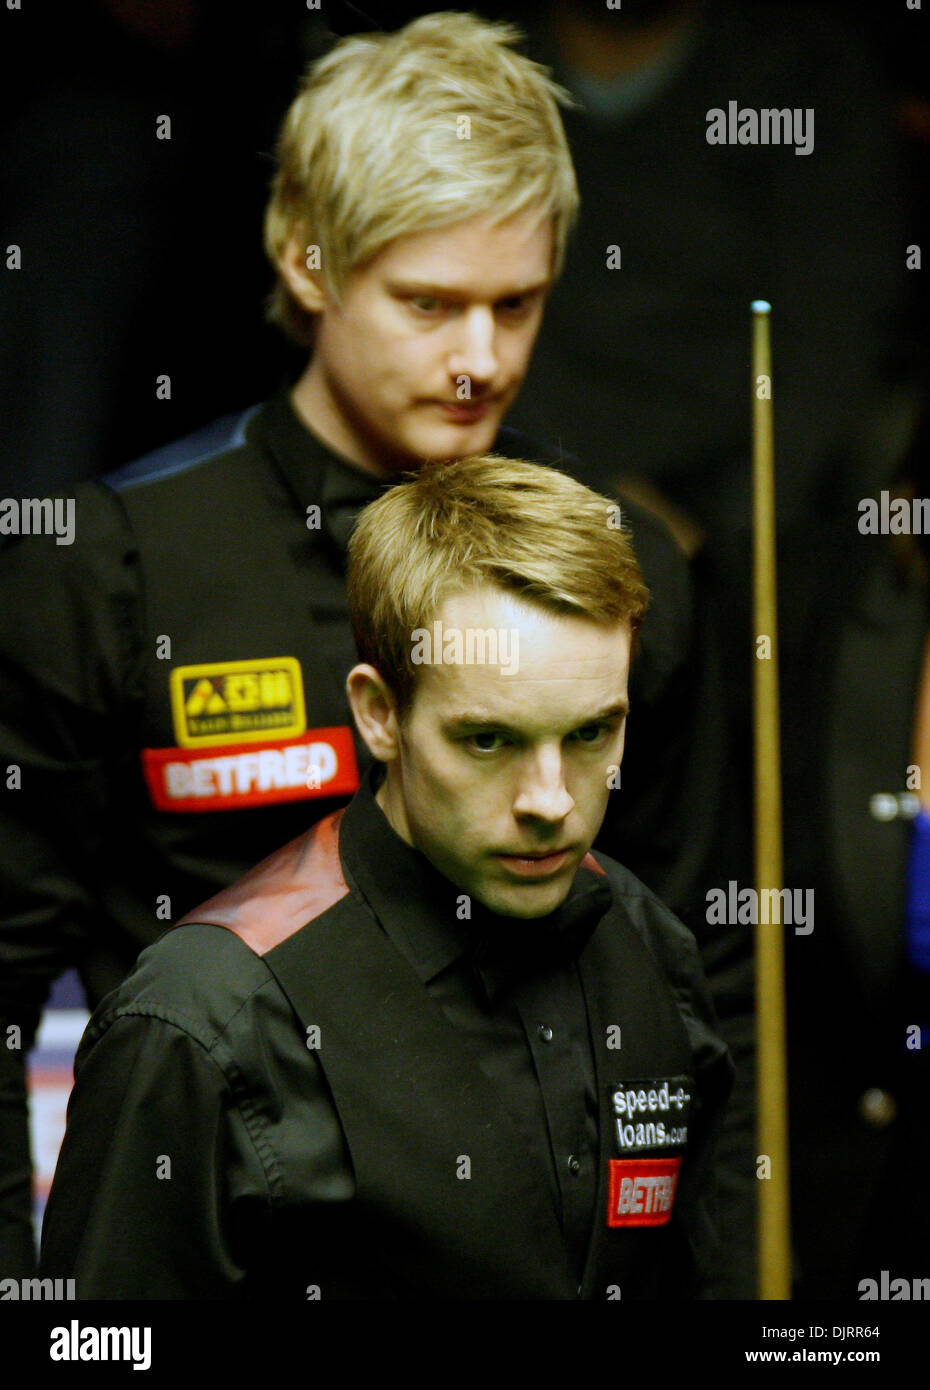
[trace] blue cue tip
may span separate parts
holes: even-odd
[[[766,314],[771,312],[771,304],[767,301],[759,299],[761,300],[754,300],[751,305],[751,308],[754,313],[761,313]]]

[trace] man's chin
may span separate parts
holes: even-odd
[[[496,416],[492,421],[489,417],[471,425],[446,424],[423,432],[422,440],[418,440],[416,452],[419,458],[447,462],[468,456],[486,453],[492,448],[500,429],[501,419]]]
[[[497,887],[473,895],[486,909],[498,915],[527,920],[543,917],[557,910],[568,896],[571,886],[571,878],[563,882],[509,887]]]

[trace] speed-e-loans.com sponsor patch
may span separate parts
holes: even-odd
[[[687,1143],[693,1083],[688,1075],[670,1077],[653,1077],[627,1080],[611,1087],[611,1108],[614,1116],[618,1148],[621,1156],[657,1150],[683,1149]]]

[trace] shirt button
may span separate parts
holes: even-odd
[[[580,1172],[581,1164],[575,1155],[570,1155],[567,1161],[568,1170],[574,1175],[576,1175]]]
[[[553,1035],[553,1030],[547,1025],[543,1024],[539,1024],[538,1029],[538,1035],[542,1041],[548,1043],[552,1041]]]

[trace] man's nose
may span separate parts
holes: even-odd
[[[514,814],[520,817],[531,817],[551,823],[563,820],[576,805],[566,786],[561,748],[553,748],[540,751],[529,757],[519,771],[519,784],[513,804]]]
[[[460,336],[450,360],[450,371],[453,376],[466,376],[474,382],[487,383],[493,379],[498,369],[496,349],[496,323],[491,308],[472,306],[463,314],[458,327]]]

